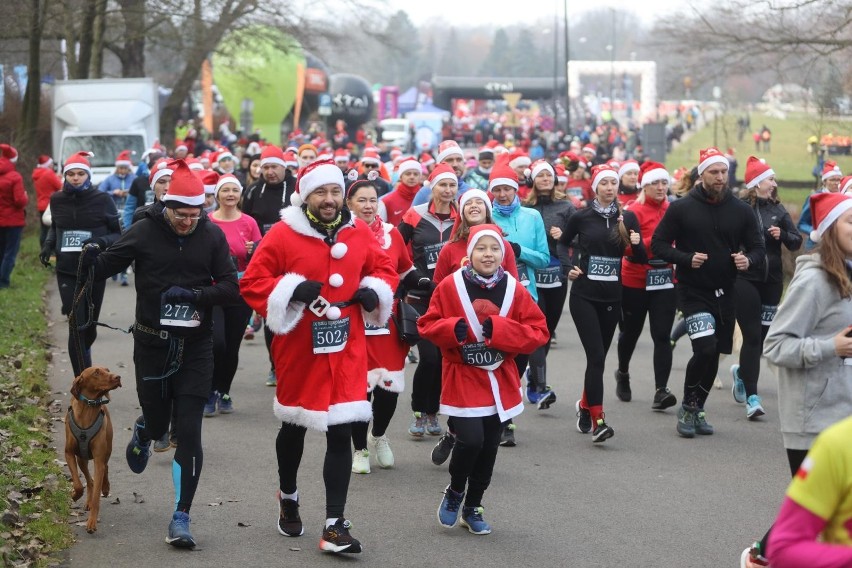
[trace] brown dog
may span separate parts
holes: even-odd
[[[108,477],[108,463],[112,449],[113,431],[109,413],[106,405],[109,401],[109,391],[121,387],[121,378],[104,367],[91,367],[84,370],[73,382],[70,393],[72,397],[65,423],[66,442],[65,447],[65,458],[70,470],[73,485],[72,498],[75,502],[83,495],[83,488],[78,471],[78,467],[83,472],[88,490],[86,509],[89,513],[86,529],[90,534],[96,531],[101,495],[108,496],[110,492],[110,485]],[[89,474],[88,463],[90,459],[94,460],[94,478]]]

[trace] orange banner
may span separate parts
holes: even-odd
[[[213,132],[213,97],[212,86],[213,82],[212,73],[212,67],[209,59],[205,59],[202,64],[201,73],[201,82],[203,113],[203,125],[207,132]]]
[[[293,114],[294,120],[293,128],[294,130],[299,128],[301,110],[304,96],[305,84],[305,69],[304,65],[300,63],[301,64],[297,64],[296,73],[297,73],[296,80],[296,95]]]

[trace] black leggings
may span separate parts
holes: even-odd
[[[388,391],[376,386],[371,393],[368,393],[368,400],[372,399],[373,420],[372,433],[374,437],[380,437],[384,435],[396,409],[398,397],[398,393]],[[356,422],[352,424],[352,439],[355,450],[362,450],[367,448],[367,435],[369,424],[368,422]]]
[[[198,484],[203,464],[201,433],[203,410],[210,388],[212,373],[212,342],[208,336],[182,342],[182,362],[176,373],[164,378],[146,380],[142,377],[161,377],[168,360],[167,353],[177,344],[146,338],[134,341],[134,357],[137,391],[144,419],[144,427],[139,434],[143,441],[160,439],[169,429],[170,421],[174,421],[174,427],[181,437],[174,458],[172,471],[175,482],[177,510],[189,512]]]
[[[240,347],[251,312],[251,308],[241,300],[238,304],[224,306],[216,305],[212,309],[214,349],[214,368],[212,389],[222,394],[228,394],[238,366]]]
[[[667,387],[672,365],[672,349],[670,341],[670,331],[675,317],[675,295],[673,289],[648,291],[639,288],[623,287],[622,304],[622,332],[619,336],[617,347],[619,372],[629,373],[629,365],[637,343],[642,333],[647,313],[650,324],[650,334],[654,345],[653,362],[656,388],[661,389]]]
[[[467,489],[464,506],[475,507],[481,506],[483,495],[490,483],[496,459],[502,428],[497,414],[485,417],[468,418],[453,416],[453,424],[456,440],[449,465],[451,479],[450,488],[457,492],[463,492]]]
[[[765,283],[749,281],[743,278],[737,278],[735,286],[736,296],[736,318],[742,332],[742,346],[739,359],[739,376],[743,381],[747,396],[756,395],[760,368],[760,360],[763,349],[763,343],[769,329],[769,325],[763,325],[762,318],[762,306],[777,306],[780,301],[783,289],[783,284],[770,282]]]
[[[806,450],[787,449],[786,451],[791,472],[791,476],[795,477],[796,474],[807,455],[808,451]],[[771,530],[771,526],[760,542],[761,555],[768,558],[768,540]]]
[[[78,346],[77,334],[69,332],[68,347],[68,352],[74,376],[79,376],[84,369],[92,366],[90,349],[97,337],[97,326],[93,324],[83,330],[79,330],[79,336],[83,346]],[[57,273],[57,280],[62,306],[61,311],[62,315],[70,315],[73,305],[77,282],[76,277],[61,273]],[[106,280],[96,280],[91,283],[91,302],[94,308],[92,316],[93,322],[98,320],[104,296]],[[76,310],[76,319],[78,327],[84,324],[89,320],[89,303],[85,295],[81,299]],[[80,360],[80,351],[82,351],[82,360]]]
[[[567,282],[563,282],[561,286],[556,288],[537,288],[539,306],[545,316],[550,338],[554,334],[562,315],[567,295]],[[547,386],[546,372],[546,359],[550,349],[549,341],[529,355],[528,362],[530,367],[528,375],[528,383],[541,392]],[[523,362],[525,367],[527,363],[526,358]],[[518,371],[520,375],[524,371]]]
[[[421,339],[417,344],[419,361],[413,376],[411,407],[412,411],[427,414],[437,414],[439,408],[441,391],[442,359],[439,348],[427,340]],[[411,303],[421,316],[426,312],[428,305],[423,303]]]
[[[604,393],[603,376],[606,356],[621,316],[620,302],[601,302],[591,301],[571,293],[569,300],[569,308],[586,355],[587,360],[584,383],[584,390],[586,401],[589,407],[602,406]]]
[[[326,518],[339,518],[343,517],[347,497],[352,465],[351,442],[351,423],[330,425],[326,434],[327,446],[323,469],[323,476],[326,492]],[[279,477],[279,487],[282,492],[288,494],[296,493],[297,487],[297,475],[303,452],[306,428],[283,422],[276,440],[276,449]]]
[[[263,328],[264,338],[267,350],[269,360],[270,364],[270,370],[274,372],[274,362],[272,356],[271,348],[272,342],[274,335],[272,331],[268,327],[264,320]]]

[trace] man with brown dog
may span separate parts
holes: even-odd
[[[99,512],[100,496],[109,496],[110,486],[108,475],[108,461],[111,455],[113,432],[109,412],[105,405],[110,402],[109,392],[121,386],[121,377],[102,367],[88,367],[73,381],[70,393],[72,397],[65,423],[65,458],[71,474],[73,488],[72,498],[75,502],[83,495],[83,487],[79,476],[78,467],[83,473],[88,491],[86,509],[90,514],[85,528],[89,534],[96,532]],[[89,460],[94,460],[94,479],[90,474],[88,467]]]
[[[203,461],[201,442],[202,411],[211,390],[213,368],[211,307],[215,305],[231,304],[239,299],[237,277],[224,233],[203,214],[202,207],[205,199],[203,184],[181,159],[167,164],[173,172],[168,192],[161,201],[155,204],[103,254],[97,246],[83,249],[83,265],[95,265],[95,279],[104,278],[121,271],[135,261],[136,321],[134,328],[134,358],[137,391],[143,414],[136,420],[126,454],[128,465],[134,473],[141,473],[146,467],[152,442],[167,433],[174,408],[174,419],[180,442],[175,453],[172,471],[177,503],[165,542],[177,547],[190,548],[196,545],[189,529],[189,512],[198,483]]]

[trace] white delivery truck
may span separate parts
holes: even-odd
[[[69,156],[80,151],[92,151],[95,157],[89,159],[92,166],[92,183],[96,185],[114,171],[114,165],[117,155],[124,150],[134,151],[133,162],[138,162],[143,154],[159,137],[159,105],[157,85],[149,78],[105,79],[58,81],[53,86],[52,138],[54,159],[61,164]]]

